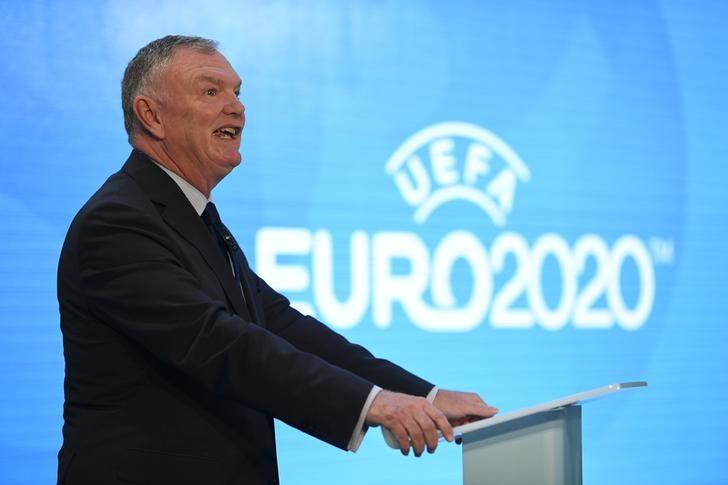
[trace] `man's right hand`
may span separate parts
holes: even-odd
[[[431,404],[423,397],[419,397],[383,390],[376,396],[366,416],[366,423],[371,426],[379,425],[389,429],[394,435],[399,443],[401,452],[406,456],[409,452],[411,446],[414,450],[415,456],[421,456],[426,446],[429,453],[433,453],[437,447],[438,441],[437,431],[439,430],[448,442],[453,440],[453,429],[444,413]]]

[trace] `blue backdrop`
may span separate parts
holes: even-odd
[[[213,192],[218,206],[255,266],[278,290],[349,337],[446,388],[473,389],[505,411],[620,380],[648,379],[649,389],[592,403],[584,409],[584,475],[589,484],[728,483],[728,390],[726,305],[728,213],[726,154],[728,150],[728,6],[719,2],[640,1],[418,1],[209,2],[114,0],[105,2],[55,1],[3,2],[0,6],[0,141],[2,145],[0,260],[0,484],[53,482],[61,428],[63,361],[55,288],[56,263],[64,234],[76,210],[128,155],[120,107],[119,83],[126,63],[144,43],[171,32],[214,37],[244,80],[242,98],[248,109],[241,166]],[[460,483],[459,447],[445,444],[435,455],[416,459],[389,450],[374,429],[356,454],[342,452],[278,423],[281,481],[289,484]]]

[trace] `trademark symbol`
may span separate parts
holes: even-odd
[[[651,252],[654,263],[658,265],[670,265],[674,263],[675,253],[674,241],[671,239],[665,239],[657,237],[653,237],[648,240],[648,244]]]

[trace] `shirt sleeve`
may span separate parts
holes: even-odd
[[[376,396],[382,391],[381,387],[374,385],[367,398],[362,409],[358,420],[355,426],[350,440],[347,447],[348,451],[356,452],[358,449],[369,427],[364,425],[364,423],[369,410]]]

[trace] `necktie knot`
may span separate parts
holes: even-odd
[[[217,210],[213,202],[208,202],[201,216],[204,222],[209,226],[213,226],[221,223],[221,219]]]

